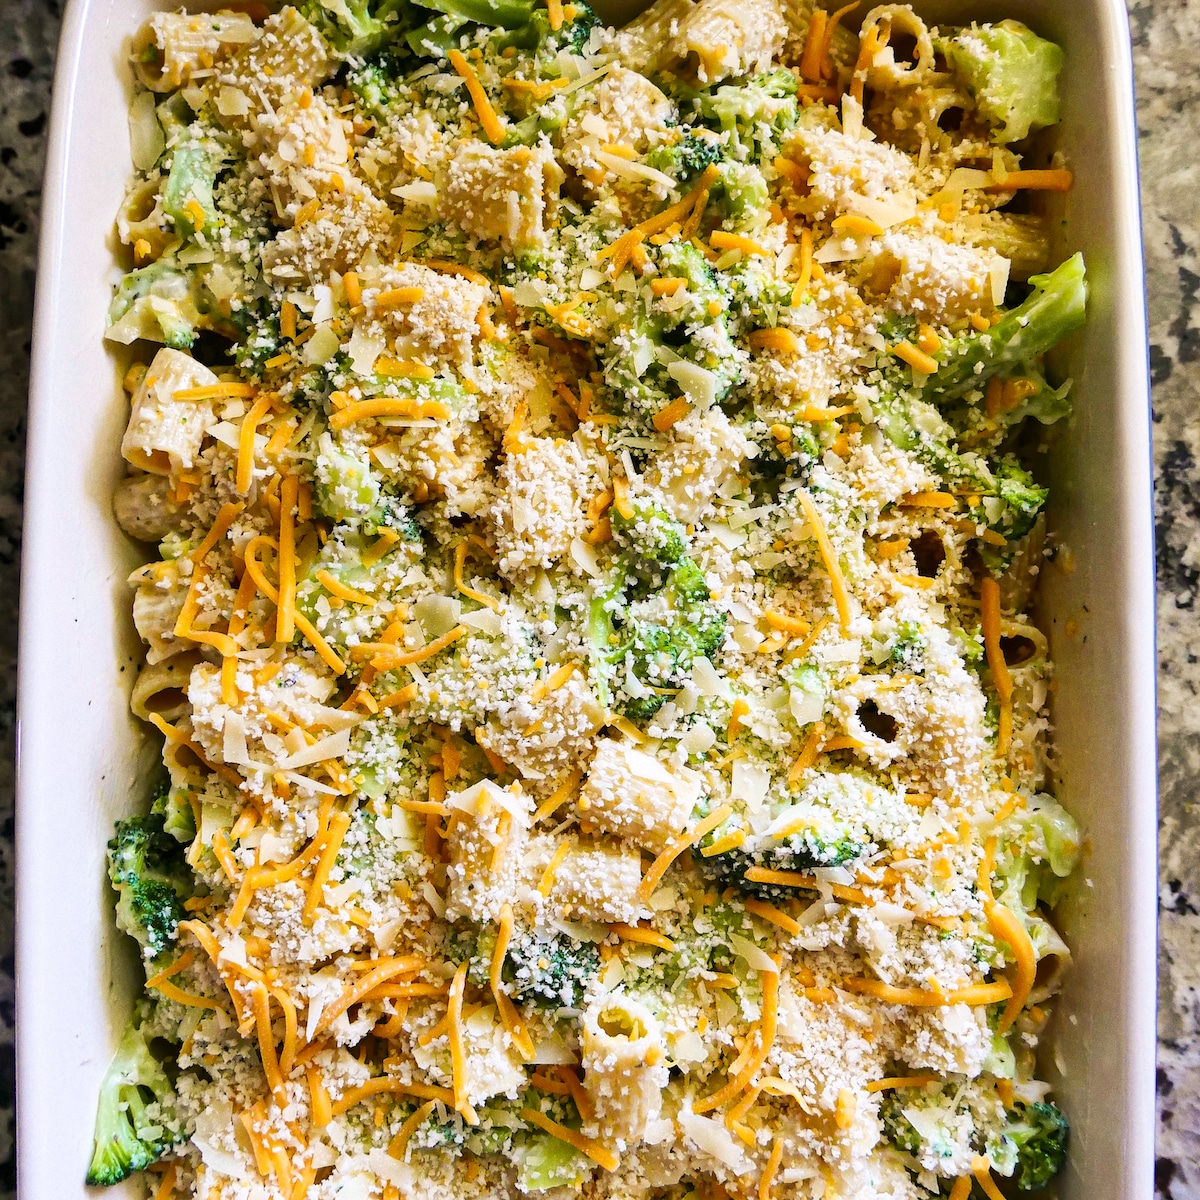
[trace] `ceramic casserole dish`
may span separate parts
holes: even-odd
[[[83,1196],[99,1085],[127,1014],[139,966],[113,923],[103,852],[115,818],[130,811],[154,751],[129,712],[128,697],[140,657],[124,581],[143,556],[112,519],[111,496],[124,470],[118,449],[128,407],[120,383],[125,362],[101,339],[116,269],[111,231],[129,173],[127,53],[131,34],[157,6],[154,0],[70,0],[63,28],[46,176],[30,404],[20,643],[17,876],[19,1183],[29,1200]],[[1070,548],[1073,571],[1044,570],[1039,605],[1059,675],[1054,707],[1059,795],[1088,835],[1087,853],[1062,924],[1076,956],[1056,1017],[1046,1074],[1074,1127],[1069,1164],[1057,1187],[1063,1199],[1135,1200],[1152,1196],[1155,997],[1156,807],[1155,801],[1153,539],[1146,343],[1129,30],[1122,0],[941,0],[914,5],[930,21],[1021,19],[1066,50],[1064,117],[1053,138],[1075,174],[1058,250],[1085,254],[1092,289],[1088,325],[1062,349],[1064,370],[1075,378],[1075,413],[1049,457],[1050,530]]]

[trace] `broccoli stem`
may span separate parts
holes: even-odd
[[[1083,323],[1085,316],[1087,289],[1083,257],[1077,253],[1049,274],[1031,278],[1034,290],[1021,305],[1005,314],[989,331],[961,338],[947,344],[940,369],[927,380],[922,393],[926,399],[941,401],[954,399],[993,376],[1030,363]]]
[[[117,1183],[158,1160],[182,1135],[174,1126],[173,1091],[163,1067],[153,1056],[140,1029],[131,1021],[124,1034],[101,1085],[94,1139],[94,1150],[86,1178],[87,1184],[107,1186]],[[157,1103],[159,1111],[152,1115],[148,1112],[150,1103]]]
[[[510,30],[520,28],[529,22],[533,9],[532,3],[524,3],[519,0],[420,0],[421,7],[489,27],[499,27]]]

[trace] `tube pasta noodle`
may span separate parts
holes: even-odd
[[[645,1005],[615,992],[584,1012],[581,1050],[585,1088],[592,1103],[598,1135],[608,1140],[619,1139],[627,1143],[641,1139],[650,1124],[659,1118],[662,1108],[662,1090],[667,1080],[666,1047],[661,1026]]]
[[[622,30],[605,29],[582,0],[300,0],[156,15],[132,38],[131,182],[115,223],[122,264],[105,335],[133,356],[115,517],[149,560],[129,577],[133,624],[146,649],[130,698],[162,760],[107,847],[118,926],[137,941],[148,978],[101,1089],[89,1182],[109,1185],[156,1164],[158,1193],[207,1200],[565,1196],[670,1200],[699,1195],[931,1198],[986,1187],[1041,1189],[1063,1164],[1068,1124],[1037,1072],[1038,1046],[1072,953],[1054,921],[1082,836],[1053,794],[1049,740],[1053,644],[1028,614],[1047,543],[1038,463],[1017,456],[1085,398],[1053,369],[1055,344],[1084,320],[1083,260],[1052,261],[1050,233],[1072,201],[1070,163],[1039,156],[1030,135],[1057,123],[1061,51],[1016,21],[937,28],[905,5],[826,9],[805,0],[659,0]]]

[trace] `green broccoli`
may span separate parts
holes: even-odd
[[[1077,822],[1058,802],[1048,795],[1040,793],[1032,796],[999,829],[999,848],[996,859],[997,896],[1014,909],[1032,910],[1039,901],[1051,905],[1057,900],[1062,881],[1070,876],[1078,863],[1081,851],[1081,835]]]
[[[912,622],[906,621],[901,623],[888,646],[887,665],[898,667],[911,672],[918,672],[922,670],[922,661],[926,647],[925,641],[920,626]]]
[[[631,553],[622,556],[609,583],[595,592],[588,613],[588,636],[591,644],[593,672],[602,703],[611,704],[615,695],[617,707],[633,719],[649,719],[666,701],[661,689],[681,687],[696,658],[710,657],[721,644],[725,630],[725,614],[712,603],[702,571],[686,554],[666,563]],[[648,523],[631,522],[645,546],[662,545],[658,553],[672,553],[678,534],[657,515]],[[630,538],[628,525],[623,536]]]
[[[576,1007],[581,1003],[586,986],[598,974],[599,954],[594,944],[575,941],[561,931],[518,927],[508,945],[502,975],[514,1000],[545,1008]],[[490,924],[459,923],[451,927],[447,936],[446,953],[451,962],[468,961],[468,980],[478,987],[488,987],[490,964],[495,944],[496,928]]]
[[[207,324],[196,305],[190,277],[168,256],[145,267],[129,272],[118,287],[107,314],[107,339],[127,345],[140,338],[160,342],[173,349],[187,350],[194,344],[198,328]]]
[[[180,842],[190,843],[196,835],[195,818],[186,789],[173,787],[170,777],[165,775],[152,797],[151,815],[162,818],[164,831]]]
[[[973,25],[958,32],[954,37],[940,40],[939,47],[953,71],[972,96],[979,116],[992,128],[992,141],[1003,144],[1024,139],[1031,131],[1055,124],[1059,119],[1058,76],[1065,58],[1060,46],[1039,37],[1017,20],[1005,20],[993,25]]]
[[[795,96],[798,84],[796,76],[787,68],[781,68],[751,78],[740,84],[725,84],[711,91],[703,91],[696,96],[694,102],[701,118],[712,127],[729,134],[734,142],[742,144],[769,139],[775,146],[797,124],[798,112]]]
[[[185,861],[182,845],[164,829],[164,816],[158,812],[142,817],[133,817],[117,822],[114,837],[108,844],[108,871],[111,884],[118,893],[116,915],[118,926],[140,942],[148,958],[160,954],[175,940],[178,922],[185,917],[182,901],[194,893],[194,881]]]
[[[578,1193],[594,1170],[594,1166],[585,1156],[563,1141],[538,1131],[524,1135],[516,1142],[514,1158],[517,1166],[518,1190],[524,1194],[554,1189],[559,1192],[567,1188]]]
[[[550,16],[544,8],[535,8],[532,12],[525,10],[528,15],[524,24],[516,26],[492,19],[480,24],[498,25],[507,32],[494,40],[493,47],[499,55],[512,47],[532,53],[547,67],[558,52],[564,48],[572,54],[582,54],[593,29],[601,24],[600,19],[587,4],[575,4],[575,18],[555,30],[550,28]]]
[[[376,117],[381,117],[397,97],[396,81],[401,77],[400,63],[395,54],[388,49],[360,63],[352,64],[347,72],[346,85],[355,96],[364,111]]]
[[[1065,1158],[1070,1124],[1059,1108],[1052,1103],[1036,1102],[1028,1104],[1020,1104],[1010,1111],[1008,1123],[1001,1134],[1001,1140],[1015,1147],[1015,1165],[1013,1176],[1018,1188],[1023,1191],[1035,1191],[1044,1188],[1062,1168]]]
[[[1010,542],[1024,536],[1032,527],[1048,496],[1048,490],[1035,484],[1030,474],[1011,456],[1002,457],[990,467],[976,454],[962,454],[955,447],[956,433],[931,404],[911,394],[885,391],[872,404],[876,423],[888,439],[902,449],[913,451],[923,463],[942,477],[948,486],[974,494],[978,499],[969,512],[972,521],[998,533]],[[994,549],[984,546],[986,561]]]
[[[725,151],[718,137],[706,129],[689,129],[677,141],[657,147],[646,156],[646,164],[673,177],[679,184],[684,185],[702,172],[706,167],[723,159]]]
[[[211,139],[179,144],[172,152],[172,165],[162,192],[163,211],[172,219],[176,232],[185,239],[194,237],[197,232],[215,230],[221,219],[214,202],[213,193],[217,176],[225,157],[224,149]]]
[[[848,835],[831,840],[807,829],[783,839],[776,839],[768,835],[750,835],[740,846],[716,855],[705,856],[703,851],[728,829],[721,829],[706,836],[699,845],[696,860],[702,872],[723,888],[729,887],[770,900],[782,899],[795,894],[795,886],[749,880],[745,874],[752,868],[805,873],[820,867],[840,866],[859,857],[863,851],[863,845]]]
[[[517,931],[509,944],[503,976],[513,987],[513,998],[519,1002],[529,1002],[544,1008],[576,1007],[581,1004],[585,989],[599,970],[599,952],[592,943],[577,942],[562,932],[538,929]]]
[[[902,1112],[904,1101],[900,1093],[894,1091],[887,1094],[881,1103],[879,1115],[882,1122],[885,1137],[897,1148],[909,1154],[918,1154],[921,1149],[921,1137]]]
[[[234,343],[227,351],[230,358],[243,370],[261,376],[265,370],[265,363],[279,354],[281,347],[278,318],[261,300],[258,304],[244,306],[232,313],[232,321],[237,333]]]
[[[634,505],[632,516],[625,518],[615,509],[610,513],[614,538],[619,546],[630,551],[636,559],[657,564],[675,564],[685,557],[687,547],[685,530],[681,523],[662,509],[648,505]]]
[[[88,1184],[107,1186],[117,1183],[161,1158],[171,1146],[184,1138],[175,1114],[173,1089],[164,1068],[152,1054],[140,1027],[139,1015],[135,1014],[123,1037],[101,1085],[94,1139],[94,1152],[85,1178]]]
[[[1006,312],[1000,321],[984,333],[974,332],[949,341],[935,355],[941,366],[923,385],[923,397],[940,403],[956,398],[973,389],[980,389],[994,375],[1006,376],[1021,373],[1038,358],[1084,322],[1086,309],[1087,289],[1084,259],[1076,253],[1049,274],[1031,277],[1033,290],[1019,306]]]
[[[409,12],[406,0],[301,0],[299,7],[302,14],[343,57],[366,57],[375,53],[391,41],[400,30],[400,19]]]
[[[714,196],[719,202],[726,218],[726,225],[732,225],[736,229],[765,224],[765,215],[770,209],[770,193],[765,178],[759,168],[753,164],[727,161],[720,165],[720,178],[713,191]]]

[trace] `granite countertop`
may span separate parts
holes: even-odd
[[[1195,48],[1200,42],[1200,5],[1184,0],[1130,0],[1137,82],[1154,403],[1158,563],[1159,715],[1161,806],[1157,1192],[1174,1200],[1200,1195],[1200,811],[1195,802],[1200,765],[1200,657],[1194,649],[1200,599],[1200,205],[1200,76],[1195,67]],[[0,626],[0,1200],[11,1196],[15,1183],[12,1118],[13,1062],[12,807],[17,605],[26,391],[41,171],[60,10],[58,0],[0,0],[0,328],[7,334],[0,342],[0,610],[11,614]]]

